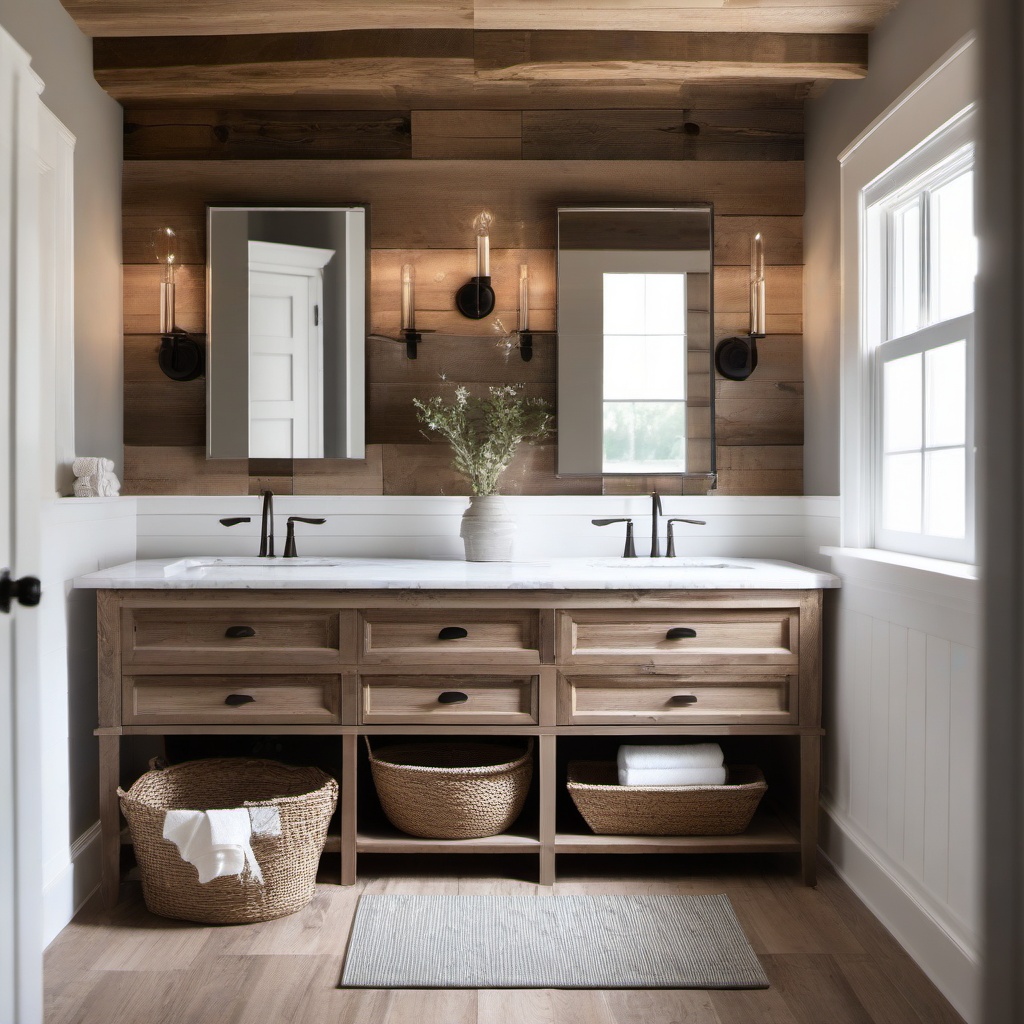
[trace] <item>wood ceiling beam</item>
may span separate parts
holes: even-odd
[[[393,30],[196,37],[104,38],[94,40],[94,68],[98,82],[124,104],[222,102],[288,97],[296,106],[315,107],[314,98],[344,93],[352,105],[367,108],[383,103],[395,110],[420,105],[416,97],[436,93],[466,96],[478,91],[503,92],[513,85],[526,92],[539,87],[602,89],[688,83],[785,82],[861,78],[867,71],[867,37],[855,35],[605,32],[543,32],[397,29]],[[464,99],[458,106],[480,106]]]
[[[575,29],[704,32],[869,33],[898,0],[385,0],[209,0],[61,0],[82,31],[93,37],[212,35],[290,32],[301,26],[304,31],[319,32],[360,29],[427,28],[506,30],[511,29],[559,29],[570,23]]]

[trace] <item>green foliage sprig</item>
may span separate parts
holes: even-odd
[[[453,468],[468,479],[474,496],[485,496],[497,493],[498,478],[511,462],[521,442],[546,437],[551,431],[552,419],[548,403],[541,399],[524,397],[519,386],[491,386],[486,397],[474,397],[464,386],[456,388],[453,400],[447,403],[440,395],[425,401],[413,399],[420,423],[429,430],[440,434],[450,443],[453,453]]]

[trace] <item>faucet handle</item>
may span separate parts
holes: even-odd
[[[598,526],[605,526],[617,523],[624,522],[627,524],[626,534],[623,555],[624,558],[637,558],[634,545],[633,522],[631,518],[622,517],[624,518],[593,519],[592,524]]]
[[[243,523],[247,523],[251,521],[251,517],[246,516],[244,517],[234,517],[222,518],[218,521],[225,527],[231,527]]]
[[[286,522],[286,543],[283,557],[288,558],[292,558],[297,557],[297,552],[295,540],[295,522],[301,522],[316,525],[321,525],[326,522],[326,518],[316,518],[297,516],[289,516]]]
[[[667,519],[667,530],[668,540],[666,553],[666,557],[675,557],[674,535],[673,524],[678,522],[687,523],[693,525],[706,525],[706,521],[679,517],[675,517]]]

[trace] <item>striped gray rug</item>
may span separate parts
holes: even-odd
[[[468,896],[364,895],[359,901],[339,987],[368,988],[543,988],[584,989],[637,988],[763,988],[769,985],[725,895],[671,896]]]

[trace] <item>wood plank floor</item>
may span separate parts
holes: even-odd
[[[528,881],[528,859],[379,856],[361,858],[359,883],[353,888],[321,883],[312,904],[294,916],[260,925],[207,927],[157,918],[145,911],[138,883],[124,883],[121,904],[111,912],[86,907],[49,947],[46,960],[46,1024],[379,1024],[963,1024],[962,1020],[894,940],[834,874],[822,868],[817,890],[802,887],[787,858],[750,857],[560,857],[558,884],[546,890]],[[726,892],[769,978],[771,988],[756,991],[340,990],[336,988],[354,910],[363,892],[461,894],[677,894]],[[336,870],[336,859],[325,857],[324,866]]]

